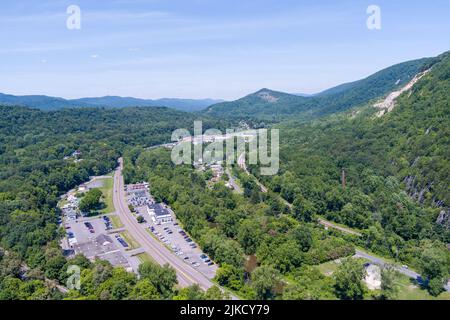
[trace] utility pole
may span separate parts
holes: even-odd
[[[345,190],[346,188],[346,174],[345,169],[342,169],[341,181],[342,185],[342,189]]]

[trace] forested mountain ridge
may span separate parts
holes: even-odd
[[[450,103],[448,94],[450,90],[450,54],[446,53],[438,57],[428,73],[413,86],[411,90],[404,93],[397,99],[394,110],[380,117],[376,115],[378,111],[372,104],[306,124],[298,120],[279,124],[281,143],[280,155],[281,173],[273,178],[263,178],[268,186],[299,208],[299,212],[315,212],[337,222],[363,230],[366,246],[373,250],[414,264],[422,246],[428,241],[438,241],[442,250],[446,250],[443,244],[450,241],[448,222],[450,155]],[[344,171],[346,184],[342,184],[342,171]]]
[[[73,99],[67,99],[42,95],[36,95],[18,96],[0,93],[0,105],[21,106],[25,106],[35,108],[46,111],[51,111],[68,108],[96,107],[107,108],[142,107],[167,107],[178,110],[189,112],[202,110],[209,106],[222,101],[215,99],[178,99],[166,98],[153,100],[151,99],[141,99],[130,97],[111,96]]]
[[[313,96],[301,96],[278,92],[267,89],[262,89],[255,93],[235,101],[220,103],[209,107],[203,112],[209,115],[227,118],[240,119],[250,119],[271,122],[277,122],[294,117],[305,120],[311,120],[326,115],[346,110],[387,94],[392,91],[405,85],[418,73],[427,68],[435,62],[435,58],[425,58],[398,64],[380,71],[364,79],[335,87]]]
[[[25,106],[37,108],[44,110],[55,110],[63,108],[69,108],[88,107],[89,105],[81,102],[77,103],[72,103],[71,101],[61,98],[42,95],[36,95],[18,96],[7,94],[0,93],[0,105],[9,106]]]
[[[130,97],[106,96],[105,97],[85,98],[70,100],[74,103],[88,104],[92,106],[111,107],[117,108],[130,107],[156,107],[163,106],[183,111],[191,112],[192,111],[199,111],[204,109],[211,105],[222,102],[224,100],[212,99],[184,99],[166,98],[151,100],[153,99],[141,99]]]

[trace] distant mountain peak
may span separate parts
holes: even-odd
[[[257,96],[261,99],[265,101],[270,103],[274,103],[278,101],[280,99],[274,95],[271,91],[263,89],[256,93],[256,97]]]

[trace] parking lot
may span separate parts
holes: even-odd
[[[84,218],[76,220],[66,220],[64,223],[67,235],[67,245],[77,253],[81,253],[89,259],[93,261],[97,258],[109,261],[113,266],[122,266],[129,271],[136,271],[140,262],[138,258],[130,255],[127,251],[129,246],[119,233],[111,233],[112,228],[109,217],[105,216],[97,216],[99,217]]]
[[[135,212],[135,216],[142,216],[145,220],[143,227],[147,229],[152,235],[172,251],[176,255],[187,264],[191,265],[209,278],[214,278],[217,267],[201,250],[180,226],[173,213],[170,208],[163,204],[156,204],[148,190],[148,184],[127,185],[127,202],[133,206]],[[167,219],[159,219],[167,214],[171,214],[173,221],[164,223],[160,222]],[[149,204],[153,211],[148,209]],[[152,217],[149,212],[152,212]]]
[[[173,223],[162,224],[160,225],[153,223],[149,223],[149,229],[152,234],[162,242],[181,259],[186,263],[191,265],[209,278],[214,278],[217,268],[217,267],[201,250],[179,225],[175,220]]]

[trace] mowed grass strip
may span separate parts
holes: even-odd
[[[120,217],[116,215],[112,215],[108,217],[111,219],[112,225],[114,229],[122,228],[124,226],[121,220],[120,221]]]
[[[99,188],[102,192],[103,197],[102,198],[103,203],[105,204],[105,208],[103,208],[100,212],[101,214],[105,214],[115,212],[115,208],[113,202],[113,183],[114,183],[113,179],[111,179],[105,178],[107,179],[102,179],[103,185],[101,188]]]
[[[135,256],[140,260],[141,263],[148,262],[156,263],[154,259],[147,253],[141,253]]]

